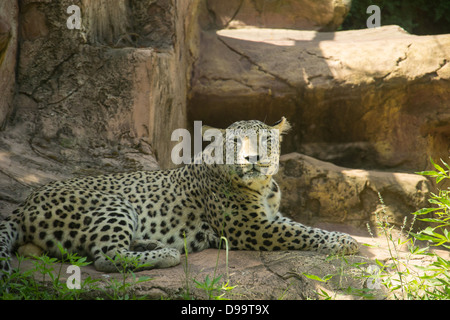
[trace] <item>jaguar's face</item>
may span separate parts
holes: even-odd
[[[257,180],[264,180],[268,177],[274,175],[278,170],[280,151],[281,135],[291,127],[284,117],[273,126],[268,125],[256,120],[244,121],[235,122],[224,130],[220,130],[223,137],[223,146],[222,150],[223,160],[223,169],[235,179],[246,183]]]
[[[226,150],[226,163],[229,167],[229,169],[234,171],[241,179],[246,180],[256,179],[262,175],[266,176],[275,174],[278,169],[280,150],[280,134],[278,129],[274,129],[258,121],[237,122],[227,129],[224,149]]]

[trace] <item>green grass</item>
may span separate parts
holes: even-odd
[[[217,270],[219,262],[219,256],[221,251],[219,246],[217,258],[212,278],[210,278],[208,274],[203,281],[194,280],[197,288],[204,290],[205,293],[209,300],[226,300],[225,295],[228,292],[234,289],[237,286],[230,286],[230,281],[229,276],[227,273],[227,282],[221,281],[223,275],[218,275]],[[228,273],[228,240],[222,236],[221,239],[226,245],[226,269]]]
[[[114,277],[108,277],[107,281],[100,279],[93,279],[89,276],[80,282],[78,288],[75,285],[70,276],[67,280],[62,279],[62,275],[66,275],[67,266],[74,266],[80,268],[90,264],[85,257],[80,257],[76,254],[72,253],[68,253],[60,244],[59,249],[63,258],[59,260],[55,258],[44,255],[32,258],[25,258],[18,255],[17,257],[19,265],[11,271],[11,275],[0,278],[0,300],[69,300],[92,299],[102,300],[106,299],[119,300],[142,299],[146,296],[136,296],[132,290],[136,284],[152,280],[150,277],[137,277],[133,271],[145,266],[139,264],[137,258],[126,258],[119,255],[113,258],[109,258],[116,266],[120,275],[119,280]],[[26,260],[31,261],[33,267],[22,271],[21,267]]]

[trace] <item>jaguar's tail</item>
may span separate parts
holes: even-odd
[[[15,243],[16,243],[19,238],[20,234],[20,228],[19,224],[16,219],[11,218],[13,217],[9,217],[4,220],[0,222],[0,279],[11,272],[11,266],[10,264],[11,252]]]

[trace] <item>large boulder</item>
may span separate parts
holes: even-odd
[[[195,66],[188,108],[189,119],[203,120],[207,119],[210,125],[222,127],[241,119],[258,119],[269,123],[277,120],[284,115],[292,122],[293,130],[285,139],[284,152],[298,151],[306,152],[310,155],[326,155],[334,152],[336,145],[340,145],[341,154],[335,154],[335,163],[350,167],[407,170],[421,170],[426,168],[430,157],[448,159],[450,144],[448,137],[450,133],[450,65],[447,60],[450,55],[450,35],[418,36],[409,34],[397,26],[386,26],[381,28],[335,32],[321,32],[297,30],[253,28],[213,30],[202,31],[201,52],[209,52],[200,56]]]
[[[367,229],[367,223],[374,231],[380,219],[385,219],[394,226],[403,227],[406,221],[406,227],[410,227],[413,220],[411,213],[427,205],[427,201],[431,187],[429,182],[425,177],[414,174],[355,169],[340,167],[328,162],[321,161],[308,156],[297,153],[291,153],[281,156],[279,170],[275,178],[279,185],[282,192],[282,199],[280,211],[295,220],[310,225],[317,225],[323,223],[342,224],[363,230]],[[419,222],[415,222],[414,226],[419,226]]]

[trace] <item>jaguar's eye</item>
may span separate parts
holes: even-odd
[[[261,146],[266,148],[268,146],[269,142],[268,143],[269,137],[268,135],[261,135],[260,138],[260,144]]]

